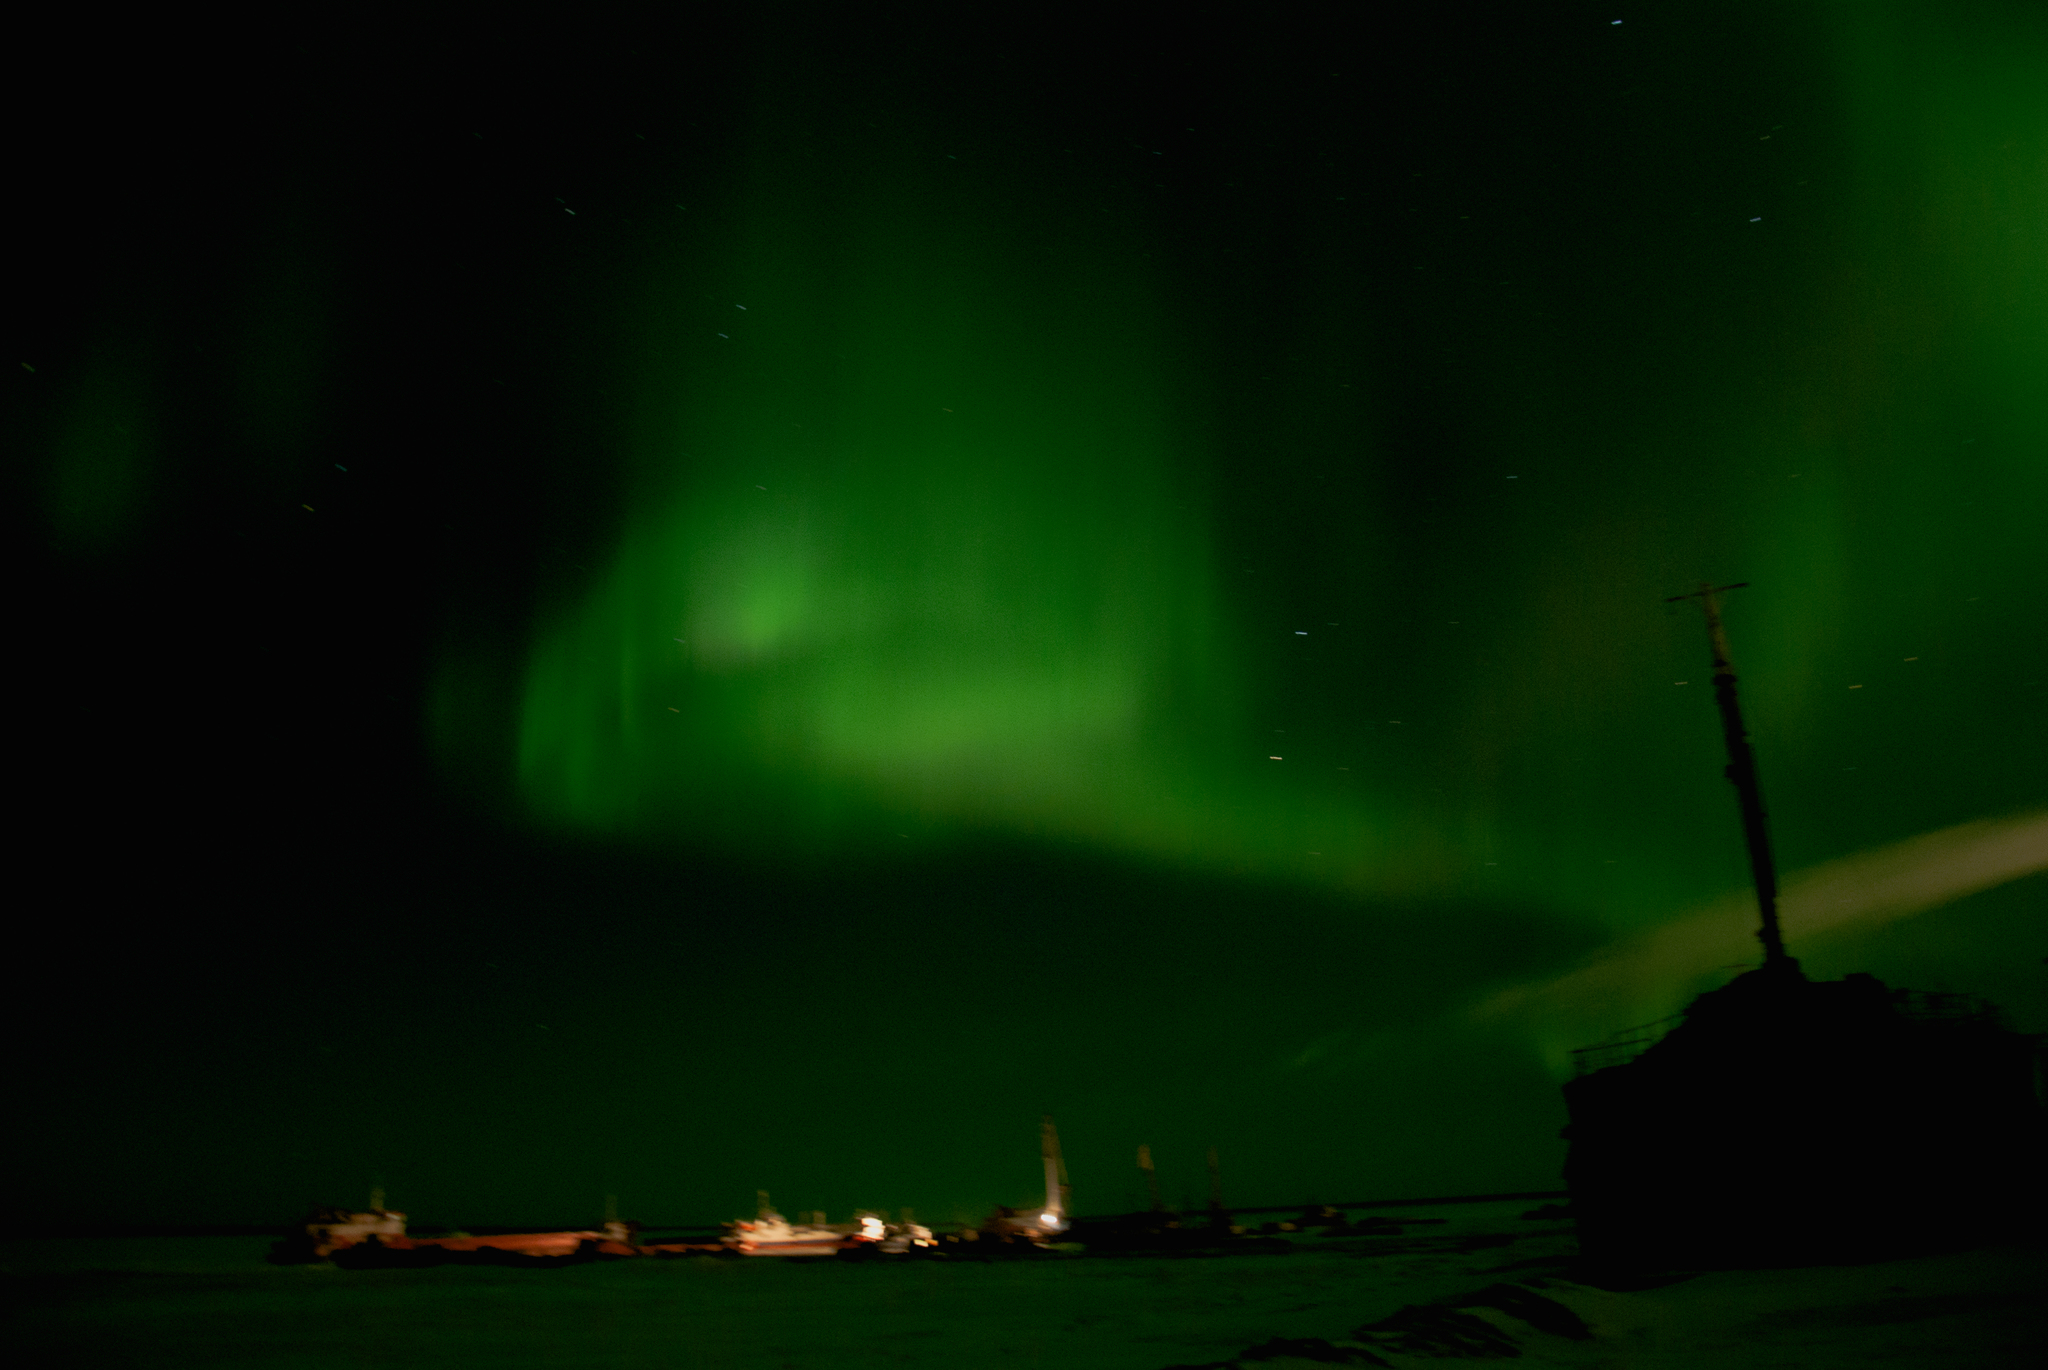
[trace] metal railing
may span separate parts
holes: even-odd
[[[1619,1030],[1598,1043],[1572,1050],[1573,1078],[1578,1078],[1598,1070],[1629,1063],[1658,1042],[1686,1016],[1681,1012],[1650,1023]]]
[[[1889,993],[1896,1010],[1912,1020],[1927,1022],[1981,1022],[1997,1026],[2003,1026],[2003,1016],[1996,1006],[1973,994],[1958,992],[1921,991],[1896,988]]]
[[[1894,989],[1888,995],[1897,1012],[1917,1022],[1970,1023],[2004,1026],[2002,1011],[1988,1001],[1969,993]],[[1575,1079],[1609,1067],[1628,1064],[1664,1038],[1686,1015],[1682,1012],[1648,1024],[1622,1029],[1597,1043],[1570,1051]]]

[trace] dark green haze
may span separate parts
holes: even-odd
[[[22,1007],[43,1123],[15,1142],[60,1211],[184,1221],[261,1221],[380,1182],[423,1221],[589,1221],[607,1192],[650,1221],[731,1217],[764,1185],[789,1208],[914,1205],[928,1219],[1031,1198],[1038,1114],[1058,1118],[1084,1213],[1135,1204],[1138,1142],[1199,1198],[1212,1142],[1236,1203],[1554,1188],[1568,1048],[1668,1012],[1752,957],[1743,859],[1696,610],[1662,602],[1705,581],[1750,583],[1724,603],[1787,888],[1787,940],[1812,972],[1990,994],[2028,1031],[2047,1027],[2041,870],[2048,867],[2048,559],[2048,25],[2032,6],[1975,3],[1670,6],[1380,26],[1010,36],[994,46],[908,22],[649,21],[620,30],[421,37],[417,52],[347,53],[310,40],[120,154],[159,207],[140,219],[110,190],[46,229],[81,288],[36,316],[10,402],[9,435],[40,454],[22,499],[40,515],[46,861],[77,894],[36,946],[55,976]],[[91,142],[50,116],[44,170],[54,184]]]

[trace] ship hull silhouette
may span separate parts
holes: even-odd
[[[1570,1144],[1565,1170],[1584,1260],[1594,1267],[1680,1269],[1832,1263],[1891,1258],[1994,1241],[2038,1223],[2042,1206],[2041,1159],[2048,1151],[2039,1092],[2040,1039],[2009,1031],[1990,1006],[1967,996],[1892,991],[1868,974],[1811,982],[1791,964],[1750,972],[1692,1002],[1682,1023],[1632,1061],[1590,1071],[1564,1086]]]

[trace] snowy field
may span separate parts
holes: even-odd
[[[1422,1304],[1421,1327],[1435,1326],[1466,1295],[1491,1285],[1515,1284],[1576,1312],[1592,1335],[1578,1340],[1491,1307],[1467,1306],[1464,1319],[1485,1319],[1476,1342],[1529,1364],[1580,1367],[2005,1367],[2048,1363],[2048,1245],[2037,1243],[1868,1266],[1706,1274],[1638,1292],[1607,1292],[1560,1278],[1573,1247],[1568,1225],[1518,1220],[1525,1203],[1447,1207],[1428,1214],[1451,1220],[1401,1237],[1300,1241],[1291,1254],[1178,1259],[1092,1258],[1030,1262],[835,1263],[697,1258],[625,1261],[552,1269],[464,1267],[377,1271],[264,1265],[265,1238],[10,1242],[1,1244],[14,1363],[48,1367],[730,1367],[734,1370],[857,1370],[864,1367],[1029,1367],[1050,1370],[1150,1370],[1224,1362],[1285,1368],[1320,1363],[1382,1364],[1441,1367],[1448,1345],[1394,1350],[1395,1333],[1361,1344],[1353,1330]]]

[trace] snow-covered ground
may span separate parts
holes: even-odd
[[[1035,1370],[1158,1370],[1177,1364],[1308,1365],[1301,1355],[1243,1360],[1246,1349],[1292,1347],[1325,1358],[1364,1344],[1391,1366],[1442,1365],[1442,1358],[1393,1348],[1393,1334],[1359,1344],[1352,1331],[1419,1304],[1425,1330],[1465,1296],[1491,1285],[1513,1284],[1572,1310],[1592,1332],[1584,1341],[1541,1329],[1496,1307],[1470,1307],[1525,1364],[1670,1370],[1733,1366],[2032,1367],[2048,1358],[2048,1247],[2037,1240],[1994,1249],[1866,1266],[1706,1274],[1640,1292],[1612,1293],[1559,1278],[1572,1247],[1568,1224],[1520,1221],[1521,1203],[1391,1211],[1390,1216],[1449,1218],[1396,1238],[1301,1240],[1291,1254],[1176,1259],[1092,1258],[1038,1262],[817,1263],[780,1261],[642,1260],[533,1271],[499,1267],[372,1271],[262,1265],[262,1239],[2,1243],[13,1349],[35,1365],[166,1367],[512,1366],[796,1370],[878,1367],[1031,1367]]]

